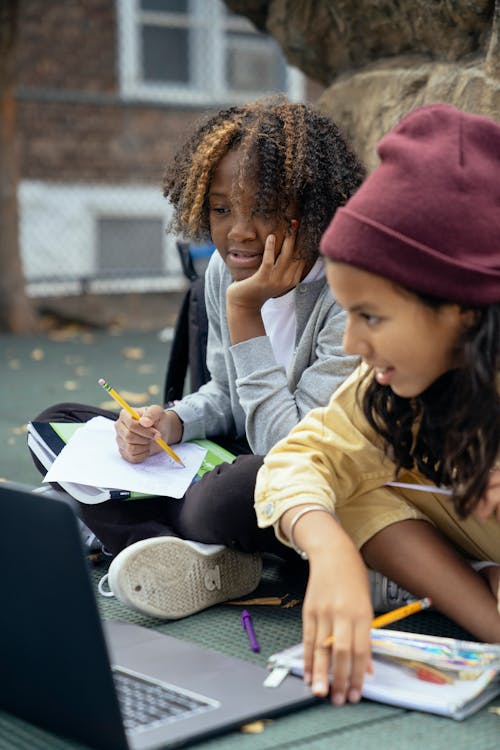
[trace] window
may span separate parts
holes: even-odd
[[[23,179],[19,187],[21,253],[28,294],[41,297],[62,294],[81,294],[83,289],[96,293],[163,291],[179,291],[185,288],[186,281],[183,275],[174,235],[164,233],[171,216],[171,209],[156,186],[139,185],[112,185],[93,183],[56,183]]]
[[[184,104],[207,105],[244,102],[274,91],[285,91],[293,99],[301,99],[303,94],[303,77],[298,71],[287,66],[278,44],[270,36],[257,32],[249,20],[228,10],[221,0],[118,0],[120,52],[120,76],[122,96],[129,98]]]
[[[121,275],[132,278],[164,275],[163,230],[163,223],[161,219],[153,218],[127,218],[121,217],[97,217],[97,241],[96,278],[115,278]]]

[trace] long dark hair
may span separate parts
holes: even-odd
[[[500,356],[500,304],[493,304],[487,307],[471,310],[475,322],[465,329],[458,344],[461,366],[444,374],[418,397],[410,399],[397,396],[389,386],[380,386],[368,372],[369,383],[362,397],[362,409],[370,424],[385,441],[388,454],[396,465],[396,474],[402,468],[411,469],[415,467],[427,478],[436,484],[451,487],[454,507],[458,515],[463,518],[469,515],[485,492],[488,482],[488,474],[497,460],[500,448],[500,398],[498,393]],[[435,309],[443,305],[445,301],[417,295],[423,303]]]

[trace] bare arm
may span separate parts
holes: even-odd
[[[310,568],[309,577],[303,609],[304,679],[311,684],[314,694],[323,696],[329,693],[329,672],[334,662],[335,666],[331,699],[334,704],[341,705],[347,700],[354,702],[359,701],[365,672],[370,669],[370,628],[373,617],[366,568],[358,551],[332,515],[323,511],[312,511],[300,517],[294,525],[293,540],[308,556]],[[280,521],[281,531],[289,537],[291,523],[304,506],[297,506],[284,513]],[[330,635],[334,636],[333,646],[325,648],[323,643]]]

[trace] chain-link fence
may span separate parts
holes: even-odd
[[[18,101],[22,162],[19,192],[20,246],[28,293],[34,296],[104,292],[176,290],[185,284],[176,247],[177,238],[165,233],[171,212],[161,190],[162,168],[186,132],[202,113],[277,91],[286,91],[292,99],[302,98],[303,79],[298,72],[288,68],[275,40],[256,31],[248,20],[229,11],[221,0],[95,0],[92,4],[74,0],[40,2],[26,3],[20,23]]]

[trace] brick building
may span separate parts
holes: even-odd
[[[272,91],[286,91],[291,98],[303,98],[304,80],[298,72],[288,68],[274,40],[256,32],[249,21],[230,12],[221,0],[26,0],[21,2],[16,89],[18,146],[20,162],[19,208],[21,252],[29,293],[37,295],[79,293],[82,289],[114,291],[176,289],[182,281],[173,237],[165,235],[170,208],[160,192],[163,168],[194,119],[219,107],[250,100]]]

